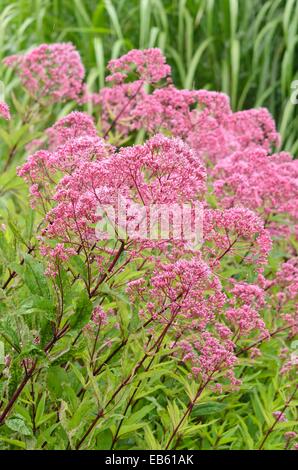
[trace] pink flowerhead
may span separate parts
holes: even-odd
[[[9,67],[15,68],[25,89],[31,95],[38,100],[43,99],[50,103],[63,102],[69,100],[80,100],[84,92],[83,80],[85,72],[79,53],[71,43],[58,43],[56,44],[43,44],[23,55],[16,55],[5,58],[4,63]]]
[[[4,102],[0,101],[0,116],[1,116],[6,120],[10,120],[11,118],[11,117],[8,105]]]
[[[75,111],[60,119],[51,127],[46,130],[49,142],[49,147],[53,149],[64,144],[69,140],[72,140],[78,137],[97,137],[97,132],[93,120],[88,114],[80,112]]]
[[[136,78],[148,83],[155,83],[170,75],[171,71],[170,66],[165,63],[165,58],[160,49],[156,48],[140,50],[134,49],[128,52],[128,53],[117,59],[111,60],[108,65],[108,68],[111,74],[108,78],[109,81],[114,81],[117,83],[121,83],[132,73],[136,73]]]
[[[287,419],[284,413],[280,411],[276,411],[272,413],[273,415],[277,420],[277,421],[282,422],[286,422],[287,420]]]

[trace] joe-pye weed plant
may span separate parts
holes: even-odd
[[[287,449],[297,448],[297,295],[298,281],[297,236],[298,164],[288,153],[279,151],[280,138],[270,113],[264,108],[232,112],[228,96],[218,92],[175,88],[169,66],[159,48],[135,49],[109,62],[107,84],[92,94],[84,82],[84,68],[78,52],[70,42],[39,46],[27,53],[7,57],[3,62],[19,78],[19,89],[5,98],[10,105],[0,102],[2,183],[0,244],[2,265],[1,275],[0,334],[5,353],[0,371],[0,444],[3,449]],[[157,222],[152,207],[201,207],[202,243],[193,244],[175,224],[175,213],[171,212],[168,236],[150,237],[150,227]],[[120,197],[124,201],[127,226],[111,235],[103,229],[103,207],[116,208]],[[57,117],[63,103],[64,115]],[[18,186],[11,184],[18,174]]]

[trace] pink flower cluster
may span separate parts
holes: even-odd
[[[29,52],[23,55],[18,55],[10,56],[4,59],[4,63],[9,67],[15,68],[25,89],[31,95],[38,101],[44,101],[54,103],[69,100],[81,100],[85,92],[83,82],[85,71],[79,54],[71,43],[58,43],[56,44],[43,44]]]
[[[115,205],[121,195],[128,202],[147,207],[151,204],[165,204],[189,202],[203,197],[205,189],[205,169],[188,146],[178,139],[170,139],[160,135],[155,136],[143,145],[123,148],[117,153],[100,138],[83,134],[67,141],[53,150],[40,150],[30,156],[18,173],[30,183],[33,200],[44,208],[49,204],[56,204],[48,212],[46,218],[49,224],[44,232],[49,237],[54,238],[58,237],[68,243],[74,243],[78,236],[86,242],[93,244],[95,239],[95,231],[91,227],[98,219],[96,212],[98,206],[106,204]],[[66,135],[64,126],[59,123],[51,129],[51,136],[55,135],[55,139],[61,141]],[[55,181],[55,175],[61,175],[61,171],[66,175],[59,181]],[[74,126],[78,132],[85,132],[85,127]],[[67,134],[71,131],[67,127]],[[60,133],[62,128],[62,138]]]
[[[272,242],[269,232],[264,227],[262,220],[252,211],[243,207],[236,207],[224,210],[215,209],[208,209],[204,211],[204,233],[205,247],[215,259],[215,264],[220,261],[222,257],[230,254],[235,255],[235,253],[240,254],[245,262],[249,263],[253,262],[261,266],[267,262],[267,258],[272,246]],[[214,246],[210,248],[208,243],[211,242]],[[241,239],[240,247],[238,244]]]
[[[119,140],[136,129],[144,129],[150,134],[161,132],[168,132],[187,141],[201,158],[214,162],[238,150],[262,148],[268,152],[280,143],[280,138],[276,130],[274,122],[267,110],[263,108],[249,110],[233,113],[230,106],[228,97],[222,93],[199,90],[179,90],[174,87],[169,78],[165,86],[156,87],[156,83],[163,78],[170,75],[170,70],[161,54],[155,49],[150,49],[146,51],[132,51],[121,58],[110,62],[109,67],[113,74],[107,79],[114,85],[109,88],[104,88],[98,95],[94,95],[95,102],[99,103],[103,114],[103,128],[105,133],[114,130]],[[155,84],[152,93],[143,87],[143,83]],[[108,123],[117,116],[117,122],[111,127]]]
[[[178,90],[169,84],[168,88],[158,89],[146,97],[136,109],[134,113],[138,121],[140,127],[144,127],[150,132],[155,132],[161,129],[169,131],[174,135],[181,136],[185,139],[201,158],[207,162],[216,162],[238,150],[262,148],[269,152],[272,147],[279,145],[279,136],[276,131],[274,122],[267,110],[262,108],[232,113],[227,96],[221,93],[202,90],[196,91]]]
[[[293,300],[297,299],[298,293],[298,256],[289,260],[282,264],[279,270],[276,275],[276,279],[275,281],[282,289],[282,299],[280,296],[280,300],[286,301]]]
[[[60,146],[65,144],[67,141],[75,139],[79,137],[97,137],[97,131],[93,121],[92,117],[85,113],[75,111],[62,118],[59,120],[51,127],[46,130],[46,134],[48,139],[48,145],[49,149],[53,150]]]
[[[93,101],[97,127],[89,114],[74,111],[46,130],[37,150],[17,172],[30,186],[32,204],[41,210],[44,216],[40,244],[42,254],[49,259],[48,274],[54,278],[73,256],[80,256],[88,268],[89,278],[84,280],[90,298],[96,295],[98,286],[91,285],[94,279],[104,280],[112,275],[115,268],[121,272],[128,263],[141,260],[146,274],[127,283],[127,292],[133,305],[140,305],[139,316],[149,330],[154,346],[159,347],[156,330],[165,327],[172,340],[171,351],[188,365],[193,374],[205,381],[215,380],[216,372],[223,372],[222,377],[236,386],[240,383],[233,372],[237,359],[235,349],[241,339],[253,336],[261,339],[269,336],[262,314],[270,296],[271,305],[277,306],[294,332],[297,321],[297,262],[292,258],[282,266],[274,279],[266,279],[265,270],[272,245],[272,235],[280,237],[294,232],[291,226],[297,224],[298,170],[296,162],[285,152],[274,154],[273,149],[279,145],[279,136],[269,112],[263,108],[232,113],[227,95],[203,90],[177,90],[169,80],[170,69],[158,48],[143,51],[134,50],[109,64],[109,85],[89,98]],[[95,225],[103,219],[99,207],[117,207],[119,196],[124,203],[126,215],[131,222],[137,221],[142,210],[148,211],[152,205],[193,204],[200,201],[203,208],[203,243],[199,250],[191,249],[184,239],[176,240],[171,236],[162,241],[116,234],[116,241],[110,245],[104,237],[99,241]],[[25,56],[6,59],[6,63],[17,65],[24,86],[31,92],[54,102],[69,99],[79,100],[85,92],[82,81],[84,74],[79,57],[71,45],[41,46]],[[96,306],[91,322],[104,325],[107,319],[105,310]],[[145,132],[144,144],[129,145],[140,128]],[[278,284],[285,290],[279,297],[271,293]],[[261,352],[255,347],[252,352],[256,357]],[[224,269],[227,265],[229,274],[226,278]]]
[[[260,213],[273,233],[283,233],[288,235],[296,228],[297,232],[298,216],[298,161],[292,159],[290,155],[284,152],[277,154],[269,155],[262,147],[250,150],[237,151],[218,162],[213,171],[215,192],[221,204],[225,207],[241,206],[248,207]],[[285,222],[282,227],[277,221],[277,215],[283,215]]]
[[[276,307],[281,312],[281,316],[286,324],[290,327],[290,333],[293,338],[298,334],[298,257],[293,257],[281,265],[281,266],[277,273],[275,279],[270,283],[270,288],[278,287],[278,291],[276,294]],[[297,366],[296,362],[293,366]]]
[[[137,80],[131,83],[117,84],[112,87],[105,87],[101,89],[99,93],[91,95],[91,99],[95,105],[99,107],[101,118],[100,120],[101,132],[105,137],[113,127],[120,136],[126,136],[133,130],[138,128],[139,124],[135,117],[135,110],[145,97],[144,84],[143,80]],[[115,126],[112,123],[117,122]]]
[[[6,120],[10,120],[10,118],[11,118],[9,109],[8,105],[4,102],[0,101],[0,116],[2,117]]]
[[[276,420],[280,422],[286,422],[287,420],[287,419],[284,413],[280,411],[276,411],[272,413]]]
[[[159,48],[151,48],[153,49],[140,50],[134,49],[130,51],[125,55],[117,59],[111,60],[108,65],[108,70],[112,73],[108,78],[109,81],[114,81],[117,83],[122,83],[131,74],[135,73],[137,78],[147,83],[155,83],[170,75],[171,71],[170,66],[165,63],[165,59]]]
[[[133,281],[128,284],[128,292],[133,302],[140,297],[146,302],[146,308],[139,313],[147,322],[151,320],[157,323],[168,325],[175,335],[176,339],[172,345],[173,349],[182,354],[182,360],[191,364],[192,370],[195,375],[200,374],[204,380],[208,380],[217,370],[226,369],[224,375],[236,384],[236,380],[230,369],[237,361],[234,351],[235,345],[230,339],[233,333],[224,323],[219,322],[227,299],[218,277],[213,274],[210,268],[199,253],[190,260],[179,260],[168,263],[157,262],[155,270],[150,278],[142,283]]]

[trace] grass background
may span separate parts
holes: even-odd
[[[294,154],[298,153],[297,127],[298,123],[298,107],[290,102],[292,80],[298,79],[298,2],[294,0],[63,0],[20,0],[16,2],[0,0],[0,58],[26,50],[44,42],[48,43],[66,41],[74,42],[80,52],[87,71],[87,80],[90,88],[96,90],[104,85],[105,69],[107,62],[133,48],[161,47],[173,69],[174,81],[178,87],[190,88],[194,87],[227,92],[230,97],[233,110],[264,106],[268,107],[275,119],[283,138],[283,148]],[[1,65],[0,78],[4,83],[8,94],[15,84],[12,74]]]

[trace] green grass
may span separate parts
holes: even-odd
[[[298,147],[296,132],[298,121],[297,107],[290,103],[291,82],[298,77],[298,2],[294,0],[115,0],[21,0],[14,3],[8,0],[1,0],[0,25],[0,57],[25,50],[44,42],[71,41],[78,47],[87,70],[88,85],[95,90],[104,85],[105,67],[109,59],[116,57],[132,48],[161,47],[173,68],[175,84],[180,87],[191,88],[206,88],[225,92],[230,96],[233,109],[237,110],[258,106],[267,106],[275,118],[283,138],[283,148],[297,155]],[[14,85],[10,73],[1,68],[0,76],[10,91]]]

